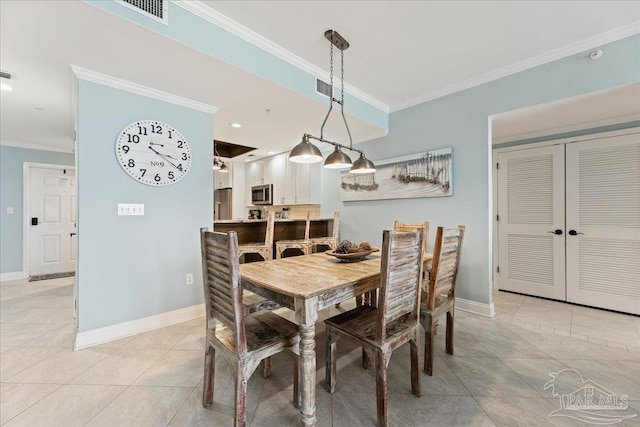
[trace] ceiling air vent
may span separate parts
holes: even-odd
[[[151,18],[164,24],[168,24],[168,19],[167,12],[169,0],[114,0],[115,2],[127,7],[147,17]]]

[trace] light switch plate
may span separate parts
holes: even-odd
[[[6,212],[9,216],[10,215],[14,214],[14,208],[12,207],[8,207],[6,208]]]
[[[144,204],[124,204],[118,203],[118,216],[125,216],[129,215],[140,216],[144,215]]]

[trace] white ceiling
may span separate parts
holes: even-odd
[[[318,68],[328,70],[328,43],[322,34],[329,28],[339,31],[352,45],[345,53],[345,82],[385,104],[394,110],[591,47],[608,40],[614,40],[640,31],[640,7],[638,2],[593,1],[589,2],[526,2],[282,1],[208,1],[204,3]],[[228,141],[279,152],[289,149],[298,142],[303,132],[317,133],[327,106],[288,90],[82,2],[49,1],[43,2],[1,0],[0,5],[0,67],[15,74],[14,91],[0,94],[0,139],[67,149],[73,147],[73,120],[71,112],[71,64],[219,107],[214,119],[215,138]],[[365,140],[380,135],[380,129],[349,115],[349,124],[355,140]],[[344,129],[336,115],[325,131],[329,139],[345,141]],[[227,125],[235,120],[244,125],[239,131]]]

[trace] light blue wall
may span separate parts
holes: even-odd
[[[490,219],[491,191],[489,158],[491,154],[489,120],[491,115],[620,85],[640,80],[640,36],[634,36],[600,47],[605,53],[597,62],[587,59],[588,52],[575,55],[482,85],[394,113],[390,116],[390,130],[386,137],[358,145],[372,161],[446,147],[453,147],[453,197],[340,203],[339,172],[323,170],[323,213],[341,210],[341,237],[357,241],[366,240],[380,244],[382,230],[392,228],[394,219],[406,221],[430,221],[430,244],[432,248],[436,225],[451,227],[461,223],[467,226],[457,293],[459,297],[482,303],[490,303],[491,236]]]
[[[142,26],[258,76],[313,99],[325,105],[327,101],[326,97],[315,92],[316,77],[282,60],[246,41],[177,6],[171,1],[168,5],[168,26],[112,1],[96,0],[84,0],[88,3],[133,22]],[[383,129],[388,129],[389,122],[387,113],[345,92],[346,112]]]
[[[208,114],[81,80],[78,89],[78,234],[79,254],[77,275],[79,328],[81,332],[137,319],[203,303],[200,257],[199,227],[212,227],[213,209],[212,191],[213,173],[211,167],[213,131],[213,117]],[[114,149],[117,134],[128,124],[141,119],[153,119],[169,123],[182,133],[189,143],[193,160],[190,172],[175,185],[156,188],[139,183],[124,173],[116,160]],[[143,203],[145,216],[117,216],[117,203]],[[194,273],[194,285],[185,285],[186,273]]]
[[[70,153],[62,153],[0,145],[0,228],[1,232],[0,247],[0,273],[21,272],[23,267],[23,164],[27,162],[74,166],[74,155]],[[7,207],[14,207],[14,215],[7,215]]]

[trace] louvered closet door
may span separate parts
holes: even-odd
[[[558,145],[502,153],[498,154],[498,201],[499,263],[500,273],[497,275],[500,289],[565,301],[565,242],[564,225],[565,221],[564,202],[564,146]],[[561,234],[554,234],[557,229]]]
[[[635,134],[567,144],[566,152],[567,226],[567,279],[567,301],[632,313],[640,314],[640,134]],[[581,234],[572,235],[571,230]]]

